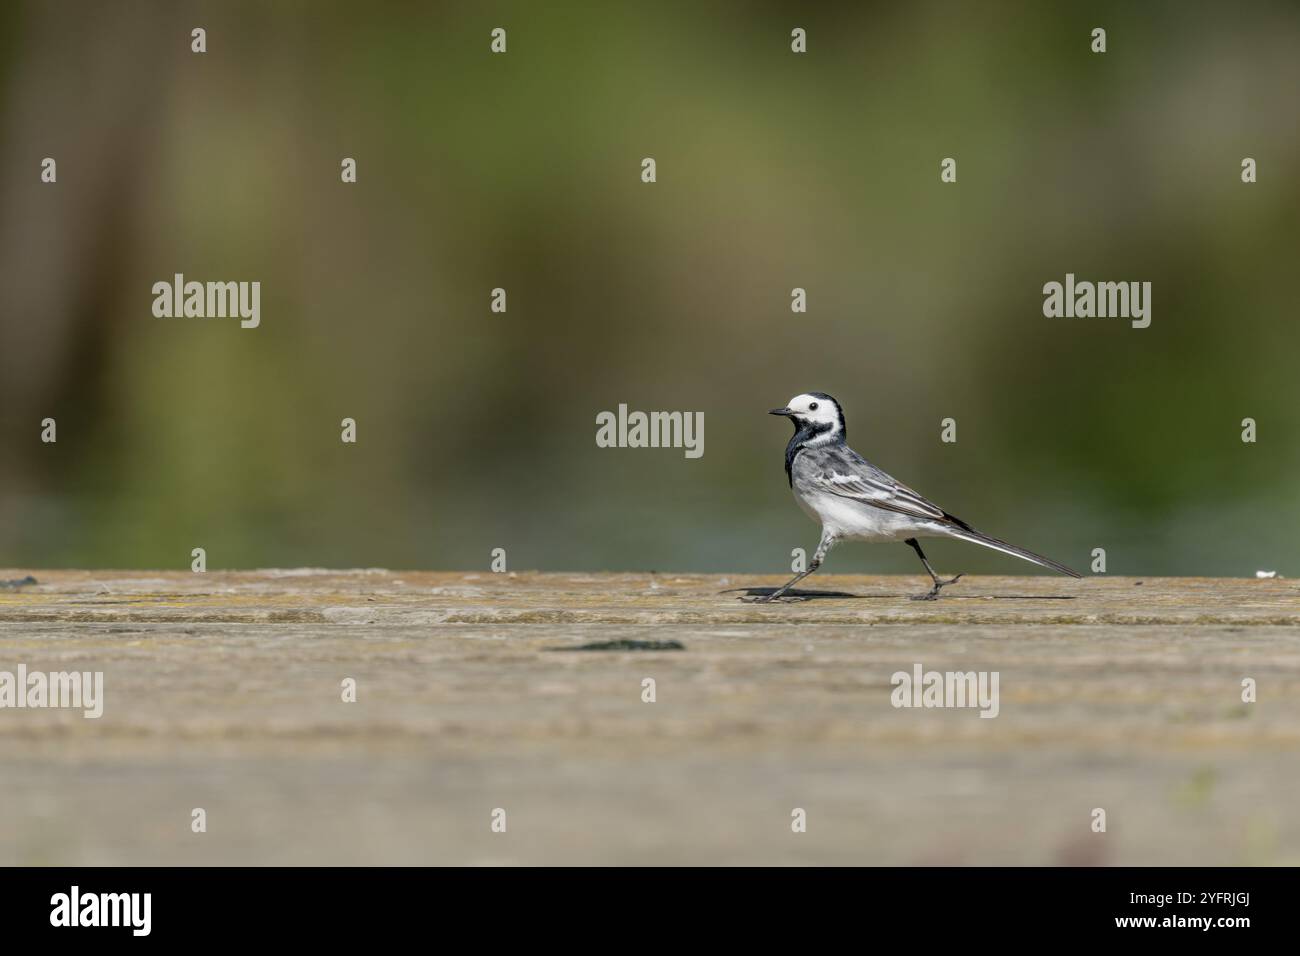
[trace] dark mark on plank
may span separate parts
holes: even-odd
[[[676,640],[641,640],[619,639],[609,641],[589,643],[572,647],[556,647],[546,649],[550,651],[653,651],[686,650],[685,646]]]

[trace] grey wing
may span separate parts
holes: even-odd
[[[967,528],[966,523],[949,514],[912,489],[870,463],[846,446],[827,450],[813,461],[808,461],[810,467],[802,478],[814,489],[913,517]]]

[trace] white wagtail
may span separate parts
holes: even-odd
[[[943,587],[960,579],[961,575],[942,581],[931,567],[917,539],[921,537],[949,537],[971,542],[1027,560],[1078,579],[1082,575],[1061,564],[984,534],[940,508],[861,457],[847,445],[844,416],[838,402],[826,393],[812,392],[795,396],[786,407],[770,410],[770,414],[791,418],[795,431],[786,448],[785,469],[796,500],[806,513],[823,524],[820,541],[810,566],[772,594],[753,599],[762,602],[774,600],[819,568],[831,548],[841,539],[876,541],[902,541],[914,549],[934,582],[931,591],[913,600],[934,600]]]

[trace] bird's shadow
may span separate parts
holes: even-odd
[[[782,600],[788,599],[792,601],[803,600],[832,599],[847,599],[856,598],[862,596],[840,591],[791,589],[782,596]],[[780,589],[775,587],[750,587],[748,588],[731,588],[718,593],[723,594],[743,592],[742,600],[768,597]]]
[[[777,603],[831,599],[857,599],[861,600],[880,599],[913,598],[913,594],[881,594],[863,595],[840,591],[790,589],[779,599]],[[955,600],[982,600],[990,598],[997,600],[1056,601],[1077,600],[1075,595],[974,595],[944,592],[937,600],[948,601]],[[775,587],[743,587],[723,590],[720,594],[743,592],[739,600],[753,603],[757,600],[771,595],[780,589]]]

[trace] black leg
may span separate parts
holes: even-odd
[[[818,569],[835,542],[835,538],[824,529],[822,536],[812,561],[807,569],[797,574],[787,583],[769,595],[746,599],[751,603],[767,603],[777,599],[783,595],[798,582]]]
[[[934,600],[938,598],[942,587],[957,582],[964,574],[959,574],[948,580],[942,580],[938,577],[915,538],[909,538],[904,542],[912,547],[922,562],[933,583],[932,589],[926,594],[913,596],[912,600]]]
[[[769,595],[758,597],[754,599],[755,603],[765,603],[773,601],[780,597],[792,587],[804,578],[816,570],[817,566],[814,564],[804,571],[797,574],[788,582],[776,591]]]

